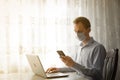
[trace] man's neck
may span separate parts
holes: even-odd
[[[82,40],[83,45],[86,45],[90,39],[90,36],[88,36],[83,42]]]

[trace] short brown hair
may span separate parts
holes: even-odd
[[[73,22],[76,24],[80,22],[84,25],[85,28],[90,28],[91,26],[90,21],[85,17],[77,17]]]

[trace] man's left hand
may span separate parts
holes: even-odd
[[[67,56],[63,56],[61,57],[60,57],[63,62],[64,62],[66,66],[70,67],[74,66],[75,62],[73,61],[71,57]]]

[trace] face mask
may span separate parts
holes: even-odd
[[[83,41],[87,38],[86,37],[83,33],[78,32],[80,33],[75,33],[77,34],[77,38],[81,41]]]

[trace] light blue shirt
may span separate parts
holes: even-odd
[[[91,77],[92,77],[93,80],[102,80],[102,73],[103,69],[104,61],[106,55],[106,51],[103,45],[97,42],[91,37],[87,44],[85,45],[84,45],[81,43],[78,48],[78,52],[74,55],[76,55],[74,62],[75,60],[75,65],[73,67],[69,68],[60,68],[61,73],[62,72],[75,71],[79,74],[84,76],[85,75]]]

